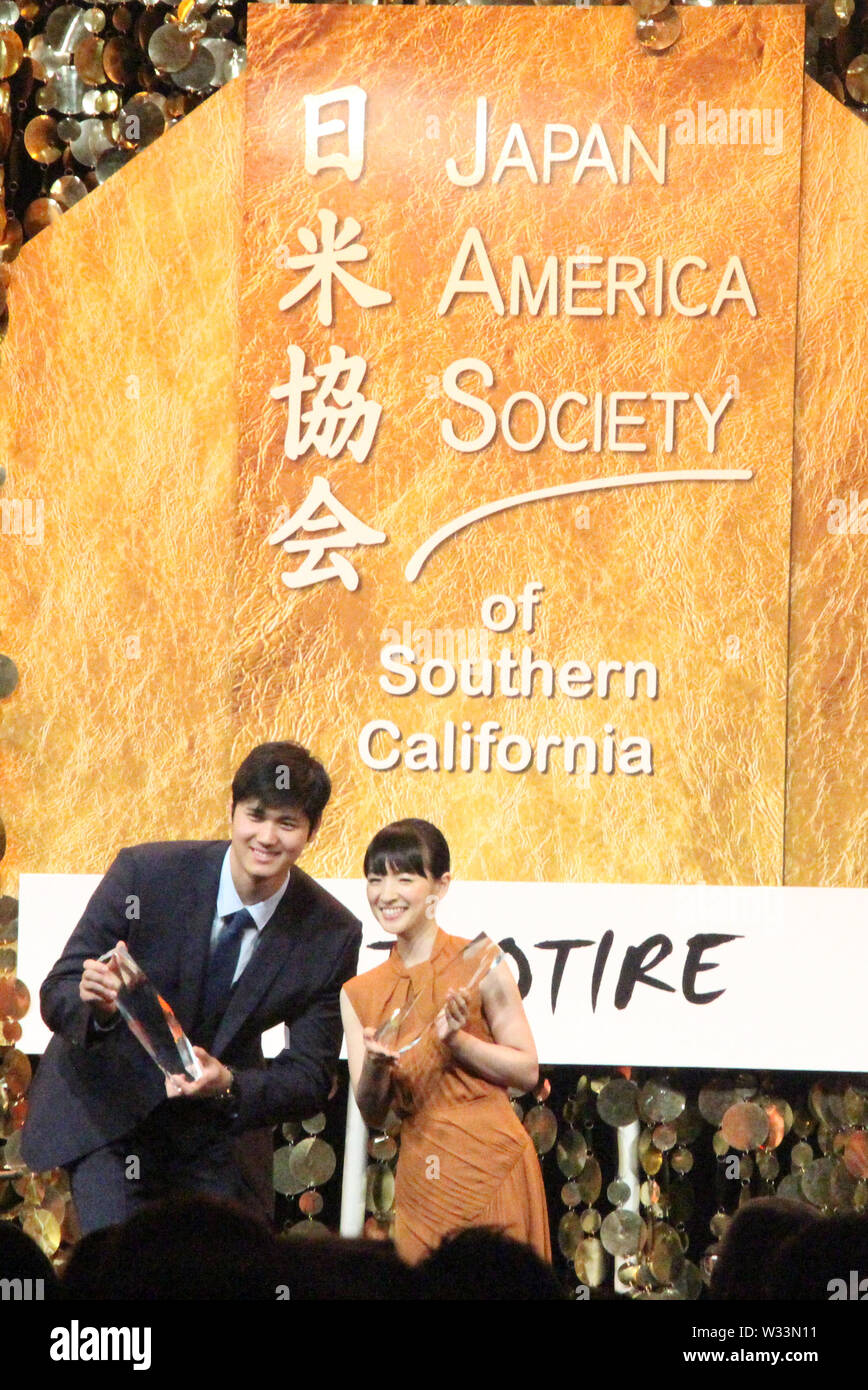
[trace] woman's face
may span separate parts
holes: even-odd
[[[383,874],[369,874],[367,878],[367,896],[374,916],[386,931],[397,936],[414,935],[434,920],[438,901],[445,891],[448,875],[439,881],[428,875],[424,876],[387,867]]]

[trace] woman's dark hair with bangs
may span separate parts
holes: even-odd
[[[367,849],[364,861],[364,874],[382,876],[387,869],[440,879],[450,871],[450,853],[447,841],[440,830],[428,821],[415,818],[408,818],[386,826],[375,835]]]

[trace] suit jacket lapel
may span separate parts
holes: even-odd
[[[274,979],[298,945],[299,922],[296,907],[300,892],[300,883],[294,872],[286,891],[272,918],[264,929],[250,961],[235,985],[229,1003],[214,1040],[213,1051],[218,1058],[235,1036],[239,1029],[253,1013]]]
[[[221,868],[229,842],[216,842],[205,846],[203,869],[190,884],[189,896],[179,903],[178,909],[186,918],[183,930],[183,937],[179,997],[173,1008],[194,1044],[197,1040],[190,1031],[195,1029],[209,956],[211,937]]]

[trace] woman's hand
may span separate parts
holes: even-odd
[[[388,1068],[394,1065],[399,1059],[398,1053],[386,1047],[376,1039],[376,1030],[372,1027],[368,1027],[363,1030],[362,1037],[365,1049],[365,1065],[376,1067]]]
[[[362,1026],[345,990],[341,990],[340,1003],[347,1043],[347,1051],[351,1083],[358,1107],[365,1122],[370,1128],[379,1129],[385,1123],[389,1109],[394,1067],[399,1058],[397,1053],[376,1040],[376,1028]]]
[[[469,1018],[469,992],[465,989],[459,990],[449,989],[444,1006],[435,1020],[435,1029],[439,1040],[450,1044],[455,1035],[465,1027]]]

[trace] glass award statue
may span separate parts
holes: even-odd
[[[446,988],[471,991],[480,985],[486,976],[502,962],[504,954],[500,947],[483,933],[480,933],[449,963],[438,979]],[[396,1009],[379,1027],[375,1036],[377,1041],[400,1055],[415,1047],[433,1026],[436,1018],[421,1018],[417,997],[411,993],[404,1005]]]
[[[181,1026],[168,1004],[158,993],[144,972],[133,959],[122,942],[99,959],[110,965],[121,983],[116,1001],[118,1009],[133,1034],[166,1076],[186,1074],[189,1080],[196,1080],[202,1073],[201,1067]]]

